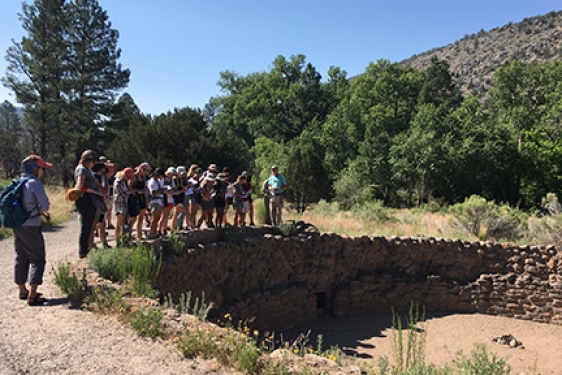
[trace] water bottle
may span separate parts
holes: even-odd
[[[130,231],[130,225],[128,222],[124,224],[124,232],[125,236],[127,236],[128,238]]]

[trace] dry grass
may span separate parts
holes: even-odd
[[[49,198],[51,205],[49,212],[50,212],[52,220],[52,225],[57,225],[62,223],[68,220],[70,216],[70,213],[73,208],[73,204],[65,202],[65,195],[66,189],[60,186],[46,186],[45,190]]]
[[[397,220],[386,222],[381,222],[362,220],[353,217],[350,212],[339,212],[333,216],[324,216],[312,215],[307,211],[304,215],[300,216],[293,212],[287,212],[286,219],[291,220],[303,220],[311,223],[317,227],[321,232],[333,232],[352,236],[371,235],[425,237],[454,238],[473,241],[478,239],[461,232],[450,224],[451,215],[444,213],[419,212],[403,209],[390,210],[392,216]]]

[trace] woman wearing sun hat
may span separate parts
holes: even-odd
[[[40,224],[40,215],[50,221],[50,215],[48,211],[50,207],[50,203],[40,179],[43,175],[44,169],[51,168],[52,164],[45,161],[37,155],[29,155],[21,163],[21,178],[28,178],[23,191],[23,207],[32,214],[30,218],[23,223],[21,227],[13,229],[15,253],[15,281],[19,289],[19,299],[26,300],[29,306],[43,305],[47,301],[37,292],[38,286],[42,284],[46,261],[45,244]],[[28,279],[30,290],[25,286]]]

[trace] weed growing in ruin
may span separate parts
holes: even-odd
[[[281,223],[277,226],[280,231],[282,236],[285,237],[291,237],[296,235],[297,234],[295,222],[291,221],[286,223]]]
[[[471,352],[471,356],[464,355],[461,350],[459,353],[459,357],[456,362],[457,372],[455,373],[460,375],[469,374],[482,374],[507,375],[510,373],[511,369],[507,363],[507,359],[498,356],[493,352],[490,359],[486,344],[480,343],[476,343],[474,348]]]
[[[397,371],[404,372],[416,363],[423,363],[426,340],[427,333],[425,323],[425,306],[420,313],[419,306],[412,303],[408,312],[407,327],[407,335],[406,348],[404,348],[404,341],[402,327],[402,318],[392,309],[393,356]]]
[[[190,314],[196,316],[200,320],[205,320],[208,314],[214,306],[214,302],[205,302],[205,294],[203,290],[200,300],[197,296],[192,307],[191,303],[192,295],[191,290],[186,293],[184,293],[180,296],[178,304],[174,304],[171,294],[168,294],[164,299],[164,306],[167,308],[172,308],[177,310],[181,314]]]
[[[218,232],[218,236],[220,241],[224,241],[233,242],[241,240],[243,237],[243,232],[242,228],[236,226],[228,225],[228,224],[223,227],[218,227],[214,230]]]
[[[151,308],[147,309],[143,309],[135,311],[133,315],[129,321],[133,329],[140,334],[150,337],[162,337],[163,335],[161,328],[162,313],[160,309],[156,308]]]
[[[166,240],[162,241],[162,247],[164,254],[169,255],[180,256],[184,254],[188,246],[186,241],[182,233],[178,230],[173,230],[167,238]]]
[[[57,268],[53,268],[54,280],[55,285],[60,289],[62,293],[69,295],[74,294],[77,290],[79,286],[79,282],[78,278],[75,273],[70,274],[70,263],[66,262],[58,263]]]

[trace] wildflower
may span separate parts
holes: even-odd
[[[295,354],[299,354],[299,350],[297,349],[293,349],[293,353]]]
[[[253,334],[256,338],[259,334],[259,331],[258,330],[254,330],[253,333]]]
[[[231,317],[232,316],[228,313],[224,315],[225,320],[226,319],[230,319]]]
[[[177,336],[173,338],[173,342],[175,343],[179,341],[179,336],[178,338]]]
[[[241,336],[242,338],[246,338],[248,336],[246,334],[242,333]]]

